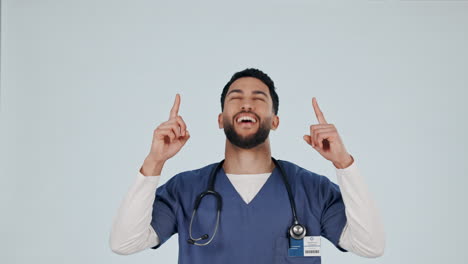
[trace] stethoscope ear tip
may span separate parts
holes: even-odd
[[[208,234],[204,234],[203,236],[197,239],[188,239],[187,241],[188,243],[193,245],[193,243],[194,245],[196,241],[208,239],[209,238]]]

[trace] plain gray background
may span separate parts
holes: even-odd
[[[217,126],[216,117],[221,110],[219,99],[222,88],[234,72],[250,67],[262,69],[275,81],[280,98],[279,113],[281,122],[278,130],[270,134],[273,156],[293,162],[336,181],[334,166],[301,139],[311,124],[317,123],[310,100],[316,96],[328,122],[335,124],[348,150],[354,157],[383,215],[386,234],[386,249],[384,257],[369,259],[338,251],[326,238],[322,240],[322,263],[462,263],[468,233],[466,228],[467,142],[466,101],[468,82],[468,1],[238,1],[227,3],[201,1],[169,4],[164,1],[3,1],[1,10],[1,48],[0,243],[0,263],[177,263],[177,234],[158,250],[146,250],[130,256],[119,256],[109,249],[109,235],[113,217],[150,149],[153,130],[167,119],[176,93],[181,93],[181,113],[192,136],[180,153],[166,163],[161,184],[178,172],[199,168],[223,158],[225,134]]]

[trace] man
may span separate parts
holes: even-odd
[[[175,233],[179,233],[179,263],[306,263],[320,263],[320,236],[325,237],[341,251],[350,251],[365,257],[377,257],[383,254],[385,243],[382,222],[353,158],[347,151],[334,125],[328,124],[314,97],[312,103],[319,124],[310,126],[310,133],[302,138],[335,166],[340,188],[327,178],[304,169],[289,161],[277,161],[284,171],[292,193],[294,203],[289,199],[286,184],[283,180],[281,170],[272,158],[269,137],[270,129],[276,130],[280,122],[278,114],[279,101],[273,82],[268,75],[257,69],[247,69],[234,74],[224,88],[221,97],[221,112],[218,117],[219,128],[225,129],[226,138],[224,163],[216,174],[214,188],[221,196],[223,204],[217,219],[217,201],[213,195],[206,195],[193,215],[195,199],[207,189],[210,174],[219,163],[214,163],[198,169],[179,173],[155,191],[165,162],[179,152],[190,137],[186,124],[179,114],[180,98],[178,93],[168,119],[155,129],[151,149],[140,170],[136,181],[125,198],[114,221],[110,239],[111,250],[119,254],[130,254],[149,248],[157,249]],[[292,207],[295,203],[298,222],[302,225],[305,236],[293,238],[290,229],[293,222]]]

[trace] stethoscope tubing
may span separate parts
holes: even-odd
[[[193,211],[190,222],[189,229],[189,233],[190,239],[187,240],[188,243],[195,245],[202,246],[206,246],[212,241],[215,236],[219,226],[220,215],[222,208],[222,197],[219,193],[214,190],[215,178],[217,173],[220,169],[224,163],[224,159],[218,163],[216,167],[212,170],[209,178],[209,182],[207,190],[201,193],[197,198],[195,202]],[[213,234],[210,238],[206,243],[199,243],[195,241],[209,238],[208,233],[199,238],[192,238],[192,224],[201,201],[206,195],[212,195],[216,197],[217,209],[217,217],[216,224],[214,229]],[[293,225],[290,227],[289,232],[290,235],[297,239],[302,239],[305,235],[305,227],[300,224],[296,212],[296,208],[294,198],[292,192],[291,187],[287,178],[284,170],[278,161],[272,157],[271,158],[272,160],[279,169],[284,183],[287,191],[293,217]],[[295,226],[302,230],[302,234],[298,235],[294,232]]]

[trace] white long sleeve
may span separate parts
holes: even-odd
[[[358,255],[365,257],[377,257],[382,255],[385,246],[383,226],[374,202],[371,198],[366,185],[354,161],[350,166],[344,169],[336,169],[338,182],[345,206],[347,221],[340,238],[339,245],[343,248]],[[157,186],[159,182],[160,176],[145,176],[138,172],[135,183],[130,189],[123,201],[115,218],[110,237],[111,250],[118,254],[127,255],[158,245],[160,241],[151,225],[153,205]],[[245,202],[249,203],[267,180],[270,174],[248,174],[249,180],[240,180],[244,175],[227,174],[228,177]]]
[[[344,169],[336,169],[337,179],[345,206],[345,213],[347,218],[347,222],[344,228],[339,241],[339,245],[343,248],[360,256],[374,258],[383,255],[385,246],[385,237],[383,225],[378,209],[368,190],[367,186],[354,161],[350,166]]]
[[[127,255],[138,252],[161,243],[151,225],[153,206],[156,190],[161,176],[145,176],[138,172],[135,183],[131,186],[120,207],[114,219],[109,242],[112,251],[118,254]]]

